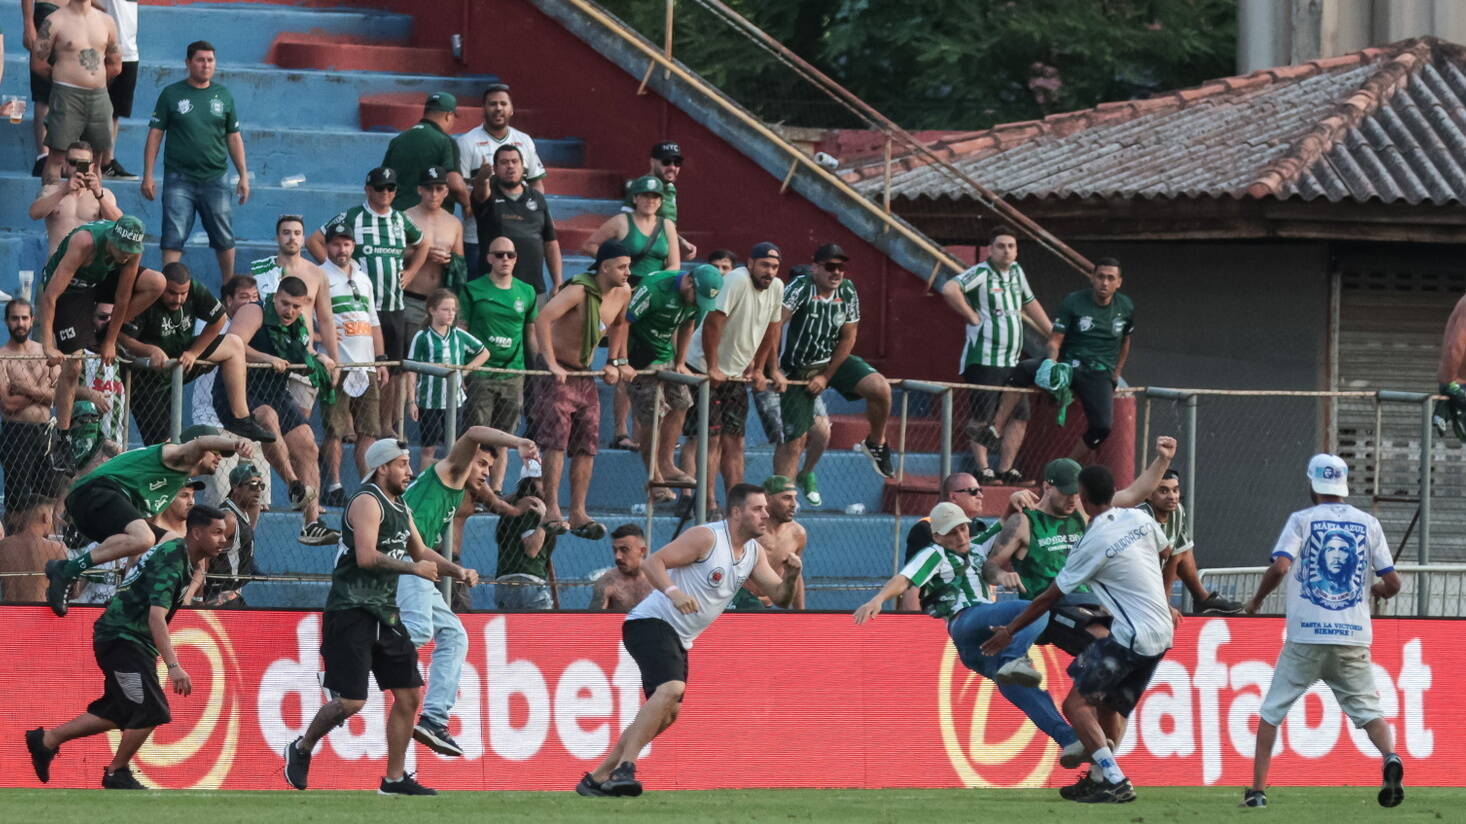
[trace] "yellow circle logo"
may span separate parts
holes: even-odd
[[[1058,746],[1001,696],[993,681],[969,670],[962,664],[953,643],[947,642],[939,669],[938,686],[939,722],[944,748],[954,769],[965,785],[972,788],[1045,786],[1057,760]],[[1043,689],[1052,683],[1051,673],[1060,670],[1060,663],[1052,646],[1032,647],[1044,676]]]

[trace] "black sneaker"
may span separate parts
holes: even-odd
[[[438,794],[436,790],[422,785],[415,780],[415,773],[405,773],[399,781],[389,781],[384,777],[379,786],[379,794],[384,795],[429,796],[434,796]]]
[[[338,543],[342,537],[339,531],[329,528],[322,519],[318,519],[304,525],[298,537],[298,542],[310,546],[326,546]]]
[[[576,791],[579,795],[589,797],[610,797],[612,794],[606,790],[603,784],[594,780],[588,771],[576,786]]]
[[[1267,798],[1264,790],[1249,789],[1244,789],[1244,798],[1239,806],[1244,807],[1253,807],[1260,808],[1268,806]]]
[[[1021,472],[1015,468],[1012,468],[996,473],[996,481],[997,485],[1006,486],[1021,486],[1024,482],[1024,478]]]
[[[251,416],[238,417],[240,418],[228,417],[222,421],[224,430],[250,440],[265,443],[272,443],[276,441],[275,435],[261,425]]]
[[[1078,780],[1073,784],[1059,788],[1060,797],[1069,800],[1075,800],[1080,797],[1089,795],[1098,784],[1091,777],[1089,769],[1085,769]]]
[[[284,754],[285,760],[284,776],[288,784],[298,790],[305,790],[308,785],[308,777],[312,755],[309,751],[302,750],[297,746],[304,738],[299,737],[286,746]]]
[[[103,789],[137,790],[144,790],[149,789],[135,778],[130,768],[124,767],[113,771],[104,770],[101,785]]]
[[[38,727],[25,733],[26,745],[30,755],[34,770],[39,780],[43,783],[49,783],[49,768],[51,763],[59,753],[59,747],[55,749],[47,749],[44,745],[44,727]]]
[[[1404,797],[1403,780],[1403,763],[1397,755],[1392,754],[1386,757],[1383,767],[1383,784],[1378,794],[1377,799],[1380,806],[1389,808],[1397,806],[1402,803]]]
[[[44,566],[44,572],[48,580],[46,591],[46,600],[55,615],[62,617],[67,615],[69,602],[69,592],[72,582],[65,574],[66,562],[59,560],[50,560]]]
[[[347,502],[344,487],[340,486],[335,487],[327,490],[321,497],[320,501],[322,506],[329,507],[345,507]]]
[[[307,486],[298,479],[287,484],[288,497],[292,510],[297,511],[303,510],[307,502],[317,496],[316,488]]]
[[[1117,783],[1106,781],[1092,782],[1092,788],[1089,793],[1071,799],[1080,803],[1127,803],[1136,800],[1136,795],[1130,781],[1126,778]]]
[[[978,445],[986,449],[997,449],[1001,444],[1001,435],[995,427],[989,424],[978,429],[973,439]]]
[[[631,762],[623,762],[614,769],[607,780],[601,784],[601,788],[607,793],[614,796],[635,797],[641,795],[643,791],[643,785],[636,779],[635,770],[635,764]]]
[[[133,180],[138,179],[138,176],[129,172],[114,158],[103,170],[103,175],[109,178],[118,179]]]
[[[48,458],[51,469],[55,472],[70,477],[76,473],[73,450],[70,443],[69,430],[54,429],[52,435]]]
[[[1203,600],[1195,605],[1195,611],[1199,614],[1220,614],[1231,615],[1240,614],[1243,610],[1243,604],[1223,597],[1216,592],[1212,592]]]
[[[858,447],[871,461],[876,472],[885,478],[893,478],[895,473],[888,444],[873,445],[867,440],[859,443]]]
[[[452,757],[461,757],[465,755],[462,749],[450,735],[446,726],[435,721],[425,716],[421,716],[413,730],[413,738],[420,743],[439,754]]]

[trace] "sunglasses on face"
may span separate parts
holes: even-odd
[[[91,159],[82,159],[67,157],[66,162],[73,167],[78,167],[84,164],[89,165],[92,163]]]
[[[981,496],[983,493],[980,487],[975,487],[968,488],[961,488],[954,490],[954,492],[963,493],[976,496]]]
[[[500,259],[517,259],[517,251],[492,251],[490,254],[494,257]]]
[[[259,479],[253,479],[240,484],[244,489],[251,490],[261,490],[265,487],[263,481]]]
[[[376,185],[372,186],[373,190],[380,192],[396,192],[398,188],[396,184],[388,184],[384,185]]]
[[[831,261],[822,264],[826,271],[834,273],[837,272],[842,274],[845,270],[845,263]]]
[[[681,167],[684,161],[680,158],[669,159],[661,160],[662,165],[670,167]]]

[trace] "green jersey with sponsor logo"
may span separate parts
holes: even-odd
[[[170,622],[181,602],[183,594],[192,575],[183,538],[179,538],[156,545],[141,556],[130,569],[94,626],[94,641],[123,640],[142,646],[153,655],[159,654],[153,642],[149,621],[152,606],[167,608],[166,620]]]
[[[784,291],[783,306],[791,312],[784,340],[781,369],[790,375],[813,365],[828,363],[839,341],[841,330],[846,323],[858,323],[860,319],[859,299],[854,284],[847,278],[843,278],[832,294],[827,297],[819,295],[816,283],[811,276],[802,275],[793,279]]]
[[[147,517],[153,517],[165,509],[174,499],[189,477],[189,472],[172,469],[163,463],[162,450],[167,444],[163,443],[124,452],[110,459],[77,481],[73,490],[87,483],[105,478],[125,491],[139,511]]]
[[[408,247],[417,245],[422,239],[422,233],[402,211],[389,207],[386,215],[377,214],[364,205],[358,205],[338,214],[323,224],[320,230],[324,236],[332,225],[343,224],[350,228],[356,240],[353,258],[359,262],[372,282],[378,311],[398,311],[404,309],[403,290],[401,279]]]
[[[969,606],[992,602],[987,585],[981,574],[989,543],[973,540],[968,554],[960,554],[934,544],[916,554],[899,572],[919,588],[921,609],[929,615],[949,621]]]
[[[240,126],[232,93],[215,81],[205,88],[197,88],[185,80],[168,85],[159,93],[149,126],[165,133],[164,148],[164,172],[179,173],[195,182],[215,181],[227,172],[227,135],[239,132]]]
[[[1133,331],[1133,303],[1129,297],[1118,292],[1113,295],[1108,305],[1102,307],[1096,303],[1091,289],[1082,289],[1071,293],[1065,297],[1053,322],[1053,332],[1065,334],[1058,360],[1093,371],[1111,372],[1116,368],[1123,342]]]
[[[107,236],[115,225],[115,221],[97,220],[80,226],[68,233],[47,261],[43,269],[37,294],[43,291],[68,250],[71,239],[79,233],[88,234],[92,237],[94,248],[90,259],[77,269],[65,291],[69,292],[89,290],[98,285],[119,267],[107,258],[106,251]]]
[[[524,353],[525,324],[532,323],[538,314],[535,289],[529,284],[514,277],[505,289],[495,285],[491,276],[486,274],[470,281],[461,287],[458,294],[461,324],[488,349],[490,354],[484,365],[504,369],[521,369],[525,368]],[[512,376],[487,374],[491,377],[507,378]]]
[[[341,538],[325,610],[363,609],[375,615],[387,624],[396,624],[399,620],[396,593],[400,573],[359,567],[356,559],[354,531],[349,519],[343,515]],[[346,512],[358,496],[367,495],[376,499],[381,509],[377,546],[380,553],[399,560],[410,561],[408,550],[411,512],[404,500],[393,501],[376,484],[364,484],[348,503]]]
[[[414,480],[403,495],[403,500],[410,510],[413,522],[417,528],[424,543],[427,547],[436,549],[442,535],[453,519],[464,499],[465,493],[463,489],[452,489],[445,484],[434,467],[430,467]]]
[[[1066,516],[1051,515],[1036,509],[1031,509],[1024,512],[1029,521],[1030,533],[1026,554],[1021,558],[1013,558],[1012,567],[1018,573],[1028,598],[1034,598],[1051,584],[1065,565],[1070,551],[1083,535],[1085,528],[1084,516],[1077,510]],[[1088,591],[1082,588],[1076,591]]]
[[[965,326],[965,342],[960,370],[972,365],[1011,367],[1016,365],[1021,357],[1024,337],[1022,310],[1025,305],[1035,300],[1024,271],[1018,263],[1012,263],[1004,273],[984,261],[968,269],[955,277],[968,304],[981,318],[979,326]]]
[[[629,360],[632,367],[639,370],[655,364],[670,364],[675,357],[675,337],[678,330],[697,315],[697,305],[686,301],[681,293],[682,273],[675,271],[658,271],[644,277],[636,288],[628,306],[627,318],[630,325]]]

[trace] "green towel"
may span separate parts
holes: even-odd
[[[603,336],[600,318],[602,296],[599,285],[594,274],[587,272],[576,276],[567,282],[566,286],[573,285],[582,286],[585,290],[583,337],[580,349],[580,368],[585,369],[589,367],[594,351]]]
[[[1073,392],[1071,387],[1073,367],[1068,364],[1056,362],[1047,358],[1041,365],[1037,373],[1035,381],[1037,385],[1047,391],[1054,400],[1059,409],[1056,421],[1060,427],[1065,425],[1068,406],[1073,402]]]
[[[316,358],[309,345],[309,335],[302,315],[288,326],[283,325],[271,298],[263,301],[264,325],[276,354],[291,363],[302,363],[308,367],[307,376],[319,392],[318,399],[323,404],[335,403],[335,388],[324,365]]]
[[[442,287],[456,292],[468,281],[468,272],[466,260],[463,255],[453,254],[449,263],[444,266]]]

